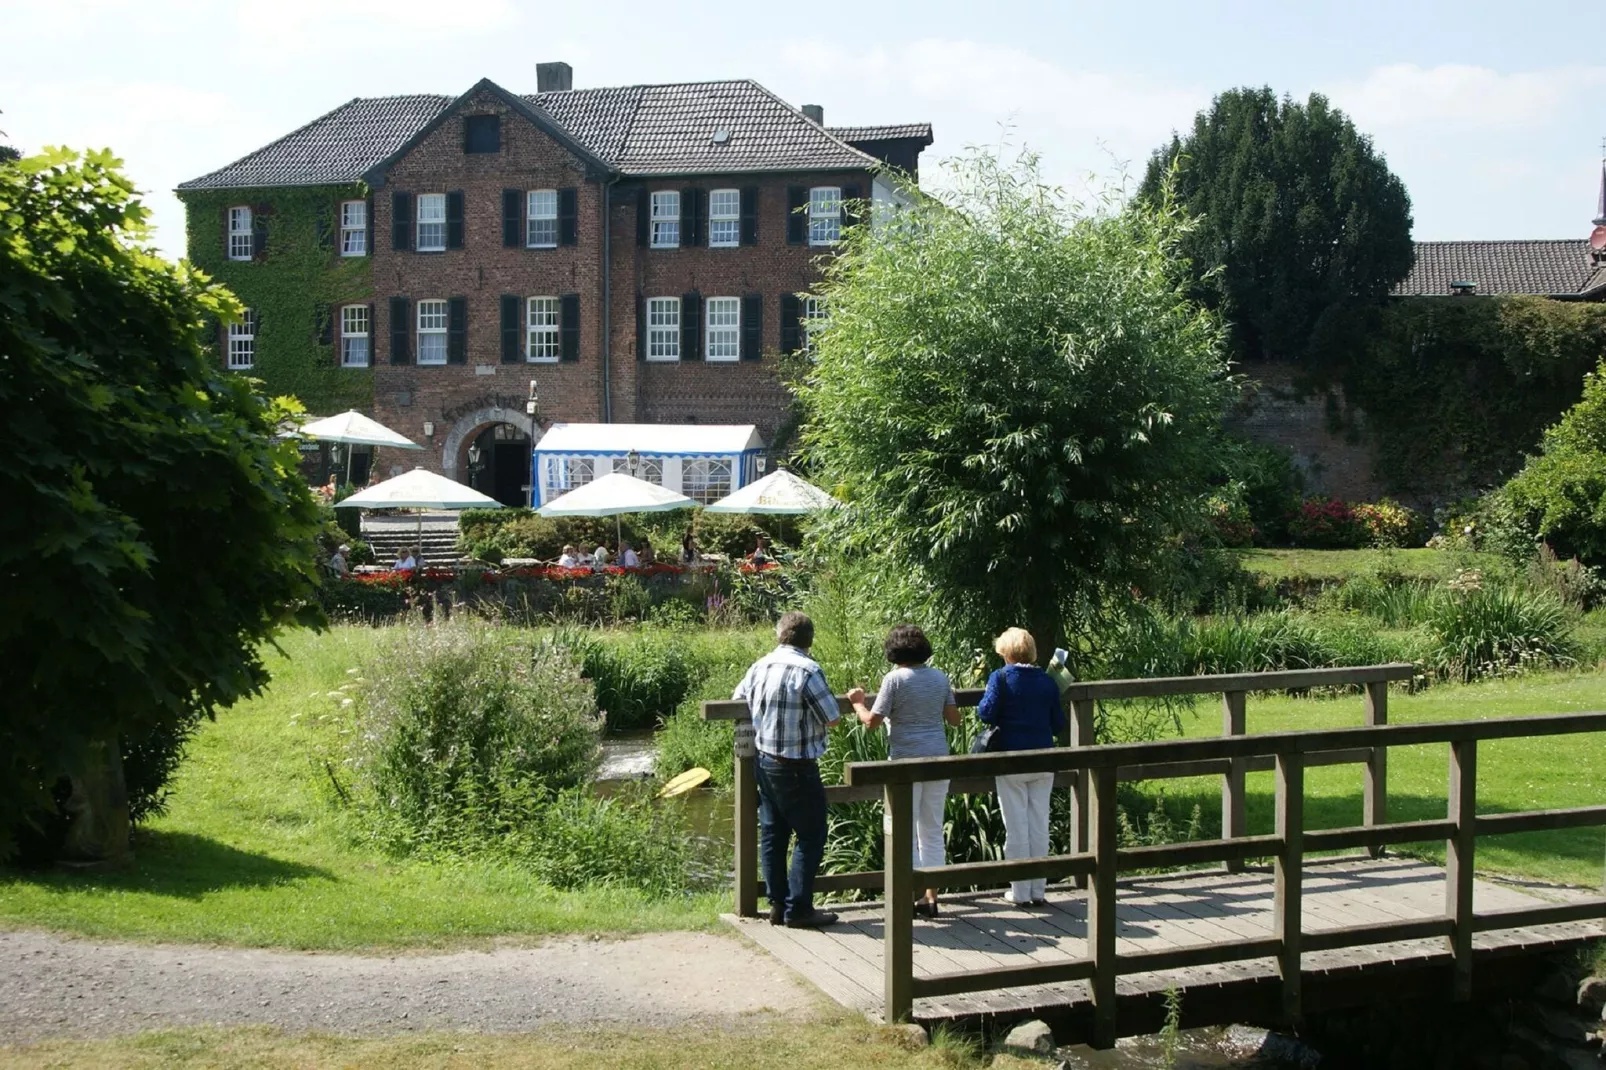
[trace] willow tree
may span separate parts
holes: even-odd
[[[1079,206],[1040,181],[1033,156],[1009,165],[977,152],[950,165],[948,194],[881,211],[875,226],[853,228],[818,290],[830,325],[819,331],[797,388],[807,416],[802,441],[812,472],[851,504],[815,529],[819,545],[873,562],[878,602],[938,630],[955,647],[976,647],[1005,625],[1025,624],[1043,650],[1078,633],[1154,574],[1156,563],[1199,521],[1228,385],[1220,322],[1186,297],[1187,267],[1177,249],[1188,225],[1170,201]]]

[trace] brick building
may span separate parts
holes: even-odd
[[[776,375],[780,356],[805,346],[811,305],[804,297],[844,226],[900,197],[886,169],[917,175],[919,153],[933,141],[929,125],[826,127],[818,107],[795,108],[748,80],[574,90],[566,63],[538,65],[538,93],[522,97],[484,80],[459,97],[411,96],[355,100],[226,167],[178,187],[188,209],[190,258],[228,283],[254,314],[219,333],[220,360],[265,379],[273,392],[298,392],[315,412],[352,397],[375,418],[427,446],[425,465],[468,482],[470,447],[478,445],[475,485],[512,503],[525,495],[530,453],[526,395],[535,380],[540,422],[755,424],[767,439],[788,423],[789,396]],[[377,458],[380,476],[419,455]]]

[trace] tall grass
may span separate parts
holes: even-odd
[[[1565,606],[1554,594],[1530,592],[1501,587],[1446,591],[1432,602],[1425,621],[1433,636],[1432,667],[1442,677],[1467,682],[1479,677],[1507,675],[1534,668],[1573,664],[1579,647],[1571,635],[1575,619]]]

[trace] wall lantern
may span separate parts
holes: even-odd
[[[435,434],[435,424],[431,421],[425,421],[423,424],[423,431],[426,438],[433,438]]]
[[[476,444],[469,447],[468,454],[468,458],[470,466],[476,467],[480,464],[481,454],[481,448]]]
[[[765,472],[767,465],[767,458],[761,454],[755,458],[756,464],[756,471],[761,475]]]
[[[637,477],[640,470],[641,462],[641,456],[639,451],[632,449],[627,455],[626,459],[628,474],[633,477]]]

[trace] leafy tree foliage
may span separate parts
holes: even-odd
[[[1542,453],[1529,459],[1526,465],[1503,489],[1502,494],[1524,529],[1551,543],[1559,556],[1576,556],[1586,564],[1606,564],[1606,362],[1585,377],[1583,398],[1544,434]]]
[[[0,167],[0,419],[15,445],[0,473],[0,695],[0,857],[15,847],[18,832],[44,824],[70,783],[68,852],[112,857],[126,850],[128,803],[120,759],[159,738],[178,739],[200,718],[258,689],[267,679],[257,646],[283,624],[317,622],[312,544],[317,510],[296,469],[295,449],[273,437],[288,403],[265,404],[247,379],[225,374],[203,340],[202,322],[236,317],[240,306],[229,294],[187,267],[167,263],[146,249],[146,212],[110,154],[53,151]]]
[[[1139,195],[1157,204],[1169,174],[1180,164],[1174,195],[1200,222],[1181,246],[1193,264],[1193,294],[1227,319],[1237,360],[1320,360],[1325,346],[1339,344],[1342,313],[1355,307],[1379,304],[1412,266],[1411,210],[1408,192],[1367,138],[1319,93],[1304,103],[1276,97],[1269,88],[1228,90],[1196,117],[1192,131],[1156,151],[1149,164]]]
[[[1188,300],[1178,243],[1187,231],[1171,202],[1081,211],[1041,184],[1030,155],[1013,167],[979,153],[953,165],[953,194],[944,202],[918,198],[883,227],[854,229],[821,286],[830,324],[817,337],[813,363],[798,387],[807,413],[804,443],[812,474],[852,504],[810,533],[815,546],[860,553],[878,566],[877,603],[914,617],[960,647],[982,645],[1004,625],[1026,624],[1044,652],[1102,609],[1125,600],[1179,535],[1200,523],[1207,478],[1219,469],[1213,447],[1228,387],[1217,318]]]

